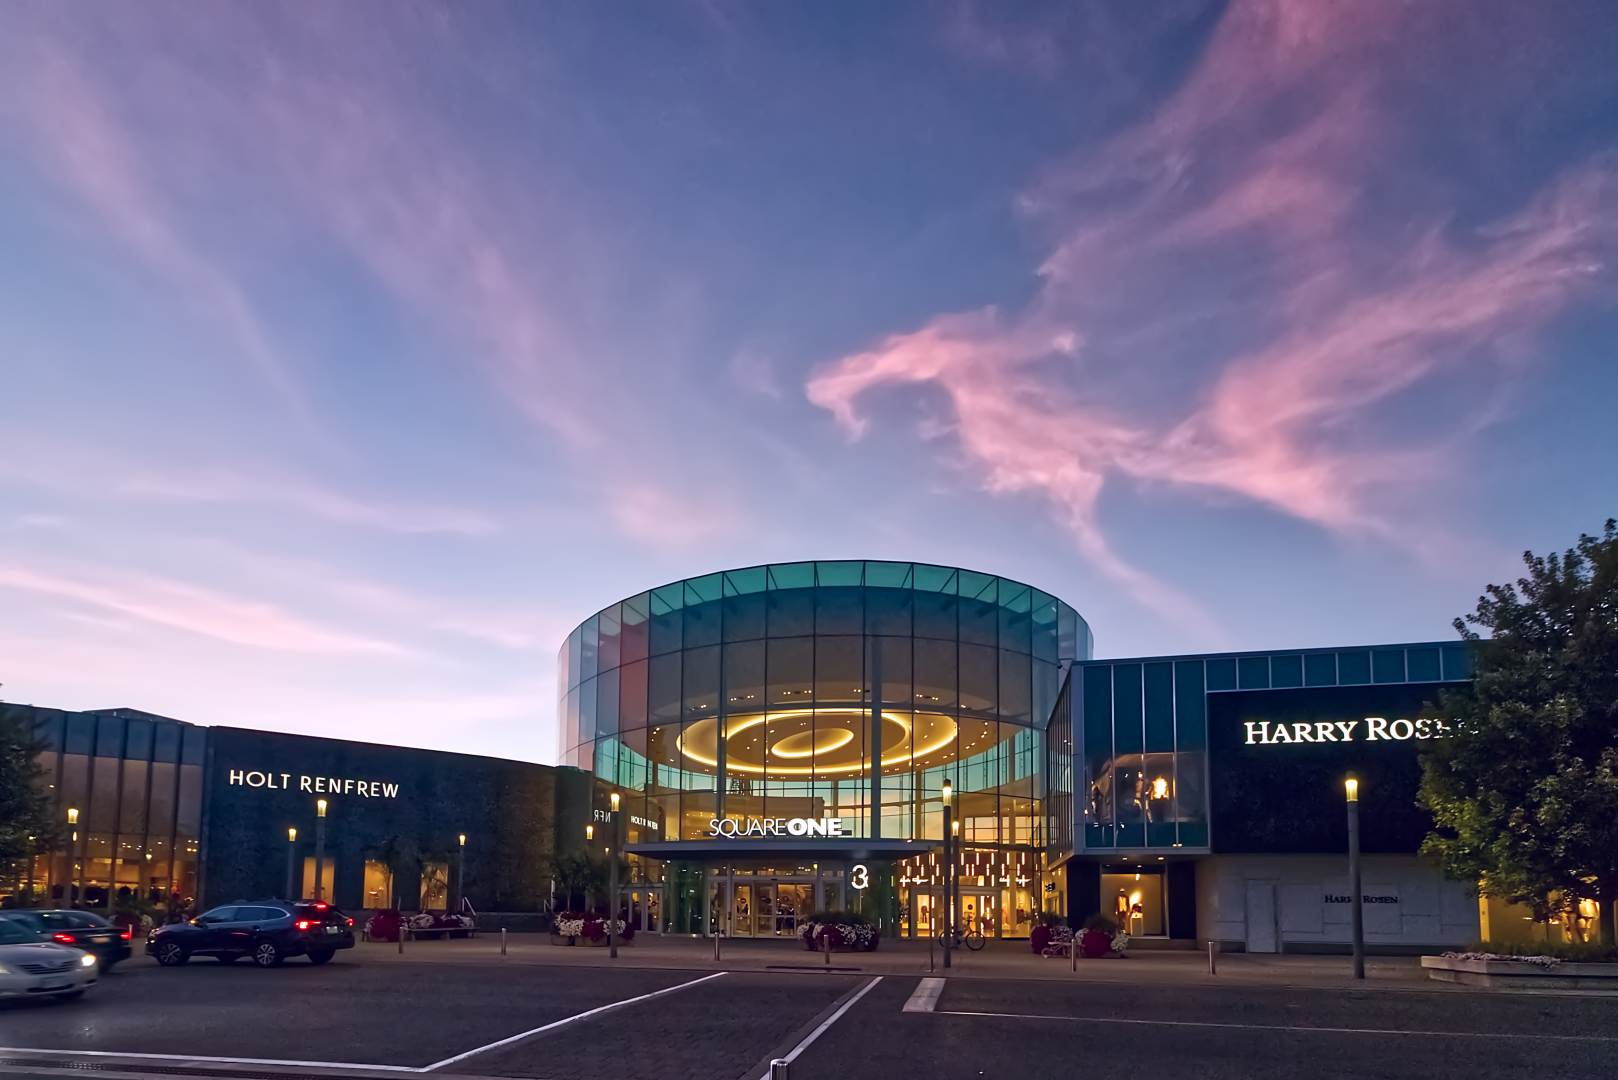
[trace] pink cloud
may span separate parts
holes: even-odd
[[[698,495],[644,483],[615,487],[609,494],[608,513],[619,530],[631,539],[653,546],[690,546],[721,536],[737,527],[740,516],[724,495],[708,492]]]
[[[1434,64],[1446,55],[1421,35],[1426,17],[1399,9],[1354,10],[1309,4],[1234,4],[1181,88],[1141,123],[1047,171],[1018,201],[1050,238],[1037,293],[1022,310],[946,315],[819,368],[806,391],[855,440],[867,432],[880,390],[938,394],[950,414],[949,433],[981,488],[1043,497],[1092,562],[1163,613],[1183,611],[1184,599],[1112,550],[1099,519],[1098,500],[1109,481],[1170,485],[1233,494],[1342,533],[1393,537],[1389,508],[1435,474],[1444,434],[1385,430],[1377,412],[1441,374],[1464,371],[1475,385],[1523,361],[1503,343],[1519,341],[1606,281],[1618,202],[1613,161],[1599,158],[1568,170],[1516,209],[1481,227],[1462,228],[1419,194],[1444,185],[1401,158],[1398,95],[1379,81],[1378,49],[1427,48]],[[1411,194],[1410,214],[1393,225],[1365,208],[1364,191],[1389,175]]]
[[[0,564],[0,588],[32,593],[69,604],[76,604],[240,646],[279,652],[400,656],[410,651],[397,644],[302,618],[267,602],[247,599],[185,583],[139,573],[112,574],[106,571],[79,574],[38,570],[17,564]]]

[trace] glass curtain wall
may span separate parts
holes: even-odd
[[[205,729],[132,711],[83,713],[0,705],[25,717],[48,747],[39,758],[52,796],[53,812],[64,825],[63,841],[54,851],[42,851],[26,862],[17,880],[0,882],[0,896],[15,895],[34,902],[107,911],[122,907],[187,910],[194,902],[197,892]],[[69,808],[77,812],[77,827],[67,825]]]
[[[641,834],[665,840],[703,840],[713,817],[838,817],[847,837],[942,839],[942,781],[953,783],[964,837],[973,848],[1034,850],[1045,845],[1044,729],[1059,690],[1059,662],[1090,655],[1089,628],[1072,608],[1035,588],[995,576],[928,564],[838,561],[774,564],[716,573],[667,585],[612,605],[579,625],[559,652],[563,763],[592,771],[624,794],[628,814],[645,819]]]

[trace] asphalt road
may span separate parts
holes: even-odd
[[[921,980],[915,977],[760,971],[723,973],[622,968],[426,963],[367,964],[344,958],[321,969],[295,962],[271,971],[199,960],[179,970],[161,969],[142,958],[122,967],[80,1003],[0,1005],[0,1075],[8,1075],[5,1048],[246,1058],[423,1068],[475,1050],[441,1069],[454,1074],[579,1080],[756,1080],[770,1056],[798,1050],[792,1080],[891,1080],[909,1076],[1034,1078],[1123,1072],[1156,1080],[1246,1078],[1395,1078],[1556,1076],[1560,1080],[1618,1075],[1618,998],[1501,995],[1440,991],[1155,983],[1151,985],[957,978],[944,983],[932,1012],[902,1012]],[[624,1004],[496,1047],[492,1044],[599,1007]]]

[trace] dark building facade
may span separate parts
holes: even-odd
[[[480,910],[537,911],[549,905],[558,837],[581,835],[590,815],[592,778],[576,770],[492,758],[226,727],[203,727],[128,709],[76,713],[6,704],[8,716],[32,726],[49,748],[39,758],[65,838],[56,850],[36,853],[11,880],[0,881],[0,900],[70,905],[105,911],[125,905],[182,911],[236,899],[285,895],[315,896],[317,861],[323,896],[346,908],[449,908],[464,896]]]
[[[1345,777],[1359,779],[1366,881],[1368,943],[1390,949],[1466,944],[1478,937],[1479,907],[1468,884],[1449,880],[1416,853],[1432,822],[1416,803],[1421,745],[1446,733],[1430,713],[1440,694],[1471,679],[1470,653],[1459,642],[1089,661],[1074,666],[1052,726],[1053,777],[1074,804],[1072,841],[1049,855],[1066,867],[1072,917],[1099,913],[1116,918],[1136,934],[1189,941],[1210,939],[1254,951],[1334,949],[1348,942]]]

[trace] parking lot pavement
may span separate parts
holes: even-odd
[[[286,1060],[367,1065],[422,1066],[585,1010],[689,981],[701,972],[430,965],[366,965],[341,958],[320,968],[295,960],[271,971],[198,959],[179,969],[165,969],[142,957],[119,967],[78,1003],[26,1002],[0,1007],[0,1047]]]
[[[1618,1000],[1610,998],[1544,998],[1513,995],[1277,988],[1236,985],[1205,988],[951,979],[944,984],[933,1012],[899,1013],[919,980],[889,979],[849,1011],[841,1037],[822,1038],[804,1052],[793,1071],[793,1080],[864,1080],[897,1075],[927,1075],[951,1078],[1057,1076],[1104,1066],[1164,1080],[1294,1080],[1303,1074],[1314,1080],[1467,1076],[1471,1080],[1555,1074],[1562,1080],[1613,1076],[1618,1054]]]
[[[736,972],[633,1009],[606,1014],[467,1061],[464,1066],[481,1074],[537,1077],[554,1080],[728,1080],[755,1076],[754,1066],[766,1067],[770,1053],[789,1051],[815,1019],[868,979],[837,974]]]
[[[174,971],[138,959],[111,975],[84,1001],[67,1005],[33,1002],[0,1008],[0,1071],[14,1070],[5,1048],[372,1065],[410,1073],[444,1062],[440,1075],[527,1077],[556,1080],[758,1080],[769,1057],[797,1050],[793,1080],[890,1080],[898,1074],[951,1078],[1055,1076],[1119,1061],[1155,1080],[1247,1078],[1420,1078],[1461,1075],[1480,1080],[1554,1072],[1560,1080],[1611,1076],[1618,1057],[1618,998],[1510,995],[1422,989],[1275,986],[1236,982],[1214,985],[965,978],[932,981],[901,974],[648,969],[443,962],[370,964],[348,958],[322,968],[294,962],[272,971],[200,961]],[[268,1067],[211,1062],[190,1077]],[[135,1063],[157,1077],[191,1064],[164,1060]],[[290,1068],[291,1076],[343,1075],[310,1065]],[[919,1011],[902,1011],[914,994]]]

